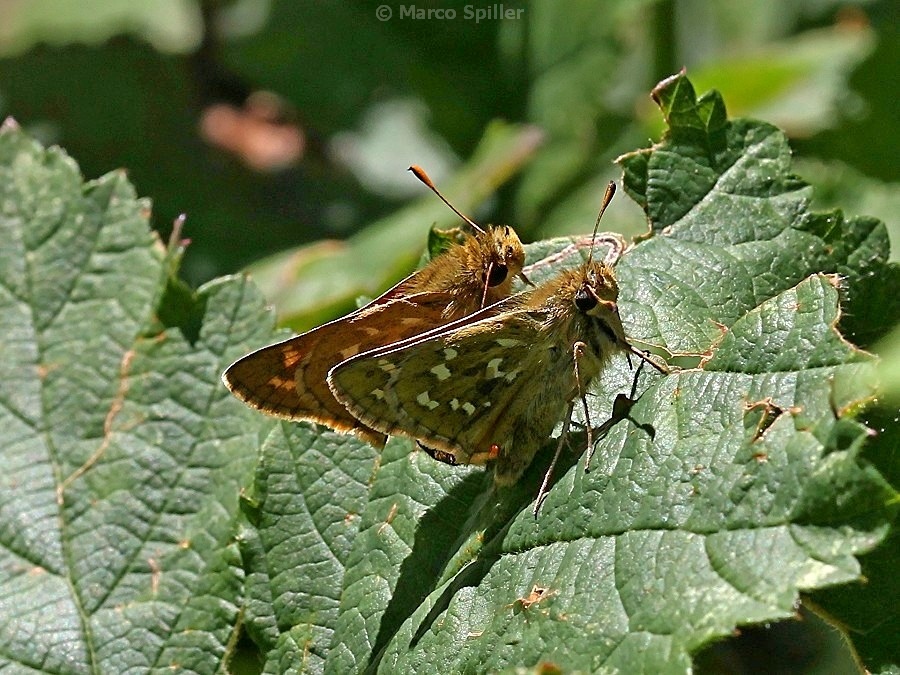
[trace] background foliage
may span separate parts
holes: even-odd
[[[461,208],[487,220],[513,223],[526,240],[589,229],[605,181],[621,176],[610,160],[658,138],[664,126],[647,93],[658,80],[686,66],[699,92],[714,86],[722,92],[731,116],[760,116],[787,131],[797,158],[792,169],[814,184],[814,208],[839,205],[848,213],[881,217],[896,242],[898,132],[895,124],[897,25],[894,3],[845,3],[537,2],[504,4],[524,10],[520,21],[419,21],[375,18],[377,3],[161,2],[142,6],[110,0],[45,11],[45,3],[4,4],[0,47],[0,112],[13,115],[38,138],[64,145],[90,177],[124,166],[141,194],[153,196],[153,223],[166,235],[174,215],[187,211],[190,245],[181,268],[193,284],[257,261],[253,273],[285,321],[298,329],[351,306],[360,293],[372,294],[409,269],[423,249],[427,225],[455,220],[427,194],[415,206],[399,207],[425,190],[403,171],[411,163],[422,164]],[[237,488],[253,460],[240,450],[267,437],[249,412],[242,423],[227,413],[214,437],[186,427],[183,452],[150,460],[147,476],[168,476],[160,467],[174,460],[192,467],[180,480],[204,482],[205,461],[191,460],[196,447],[221,447],[217,492],[190,506],[176,490],[161,520],[143,541],[187,542],[198,526],[212,544],[193,560],[192,548],[171,548],[179,569],[204,568],[216,592],[196,594],[238,603],[237,578],[247,569],[248,601],[274,590],[278,580],[261,580],[252,553],[265,551],[265,527],[244,533],[239,567],[229,525],[208,514],[232,511]],[[111,390],[94,392],[102,415],[87,424],[102,439],[105,415],[120,393],[116,379],[131,336],[154,332],[156,323],[181,327],[190,345],[147,346],[151,366],[142,366],[142,350],[125,365],[152,378],[176,376],[199,343],[220,356],[196,370],[207,375],[226,360],[210,331],[233,331],[239,318],[205,333],[198,317],[211,305],[245,307],[230,287],[207,286],[191,313],[139,317],[159,297],[186,297],[187,288],[167,276],[177,256],[161,259],[140,254],[134,264],[160,280],[122,314],[129,318],[110,339],[125,350],[98,366]],[[248,604],[248,632],[260,646],[287,639],[309,645],[303,622],[259,611],[274,600]],[[319,458],[365,487],[366,450],[348,446],[344,451],[330,447]],[[622,198],[611,208],[605,226],[632,235],[645,231],[647,219],[638,205]],[[253,126],[241,112],[249,95],[264,89],[277,94],[277,125],[264,120]],[[198,131],[204,118],[222,104],[231,105],[236,126],[215,144]],[[885,323],[868,332],[862,320],[853,335],[857,343],[887,354],[900,352],[900,336],[879,344]],[[161,549],[146,544],[147,554],[131,554],[140,569],[119,565],[151,584]],[[888,397],[887,409],[870,410],[869,425],[896,442],[897,420]],[[121,611],[158,613],[164,604],[115,606],[107,622],[98,611],[98,625],[122,632]],[[160,492],[137,476],[115,494],[151,503]],[[59,475],[66,476],[89,459],[95,444],[87,441],[65,461]],[[807,632],[801,661],[814,664],[829,649]],[[821,603],[858,609],[858,595],[836,589]],[[889,545],[867,559],[872,571],[897,563]],[[158,437],[179,432],[163,423],[140,430],[155,435],[138,441],[160,449]],[[234,344],[258,344],[271,336],[267,325],[256,333],[232,336]],[[890,278],[877,278],[865,294],[897,294]],[[895,360],[884,369],[887,397],[899,389]],[[126,188],[105,183],[91,192],[101,203]],[[258,147],[290,150],[292,141],[303,147],[301,155],[261,154]],[[706,663],[738,658],[739,652],[718,651],[700,657]],[[134,390],[142,409],[153,402],[154,387]],[[870,601],[896,605],[896,589],[871,595]],[[211,636],[225,654],[238,634]],[[289,609],[296,591],[288,581],[279,602]],[[65,569],[66,543],[62,545],[49,569]],[[196,609],[233,616],[239,604]],[[113,586],[75,575],[88,591]],[[470,482],[459,489],[472,500],[484,487]],[[878,467],[896,485],[898,468],[888,462]],[[163,658],[192,651],[174,641]],[[177,608],[184,595],[172,588],[168,608]],[[777,632],[750,633],[752,639],[780,640]],[[267,457],[276,458],[277,436],[269,436]],[[897,663],[888,645],[878,663]],[[857,615],[855,625],[877,634],[876,628]],[[352,235],[346,244],[316,240]],[[202,515],[178,521],[179,509]],[[291,531],[283,513],[273,525]],[[335,595],[325,582],[315,593]],[[253,519],[267,517],[247,503]],[[256,483],[280,474],[270,468]],[[91,533],[91,515],[78,530]],[[57,668],[36,658],[34,668]],[[293,627],[280,638],[276,625]]]
[[[123,166],[143,193],[154,196],[154,222],[165,234],[176,215],[186,211],[193,244],[185,259],[185,275],[195,283],[237,269],[263,255],[327,237],[345,237],[417,196],[433,207],[432,219],[450,219],[404,170],[411,163],[421,164],[466,208],[473,208],[523,164],[498,152],[506,170],[490,175],[489,190],[473,193],[466,182],[457,191],[449,176],[474,153],[491,120],[539,124],[545,141],[522,174],[476,213],[486,218],[515,224],[528,240],[585,230],[592,221],[604,181],[617,176],[610,160],[657,137],[662,127],[646,93],[660,80],[686,66],[699,92],[715,87],[725,95],[732,116],[759,116],[789,132],[802,175],[815,184],[818,203],[879,216],[895,231],[898,136],[894,114],[898,41],[895,3],[810,1],[784,4],[765,1],[736,3],[598,1],[505,3],[524,10],[519,21],[417,21],[399,18],[399,4],[388,22],[375,19],[376,1],[334,2],[161,0],[141,7],[125,0],[95,0],[78,4],[6,3],[0,25],[0,113],[13,115],[42,141],[60,143],[76,156],[88,177]],[[263,89],[282,98],[281,114],[306,140],[301,160],[282,169],[273,158],[263,171],[251,169],[242,156],[204,141],[198,130],[202,116],[218,103],[242,108],[248,95]],[[606,227],[636,233],[643,229],[641,216],[622,201],[611,210]],[[240,126],[229,140],[278,146],[277,135]],[[410,226],[403,239],[418,246],[419,233]],[[318,246],[307,253],[316,259],[334,250]],[[462,9],[464,2],[420,5]],[[371,254],[393,259],[388,246]]]

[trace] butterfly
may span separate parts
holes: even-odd
[[[586,389],[614,355],[622,352],[649,358],[628,343],[617,308],[618,288],[612,266],[589,258],[576,268],[564,270],[546,282],[454,322],[406,340],[348,358],[330,370],[327,381],[336,399],[364,424],[383,433],[412,437],[436,458],[451,464],[492,464],[497,485],[515,483],[562,419],[565,433],[576,400],[582,400],[587,420]],[[603,209],[615,190],[611,182]]]
[[[337,431],[354,433],[363,440],[379,448],[385,444],[385,436],[349,413],[333,396],[326,383],[326,375],[332,367],[356,354],[399,341],[461,318],[510,295],[514,277],[530,283],[523,273],[525,254],[520,239],[511,227],[501,226],[483,229],[457,211],[438,191],[421,168],[409,167],[421,180],[470,225],[474,232],[365,306],[348,315],[302,334],[260,349],[242,357],[228,367],[223,375],[223,382],[237,398],[267,414],[294,421],[306,420],[324,424]]]

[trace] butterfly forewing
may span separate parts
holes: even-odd
[[[411,436],[426,447],[448,453],[459,463],[482,464],[493,460],[497,483],[515,482],[561,418],[569,402],[580,392],[573,362],[573,346],[580,341],[586,343],[580,359],[580,376],[585,386],[617,347],[593,317],[577,308],[576,295],[588,278],[586,269],[567,272],[539,291],[506,301],[466,319],[395,346],[361,354],[336,366],[329,375],[329,383],[336,397],[357,417],[380,432]],[[622,332],[615,316],[614,333]]]
[[[528,358],[527,336],[534,334],[523,321],[524,333],[521,338],[505,337],[499,343],[491,334],[492,318],[473,323],[476,332],[472,333],[468,326],[438,333],[430,338],[410,341],[408,345],[348,360],[332,370],[329,381],[337,397],[361,420],[387,433],[408,435],[422,440],[426,446],[453,454],[458,463],[483,463],[490,452],[490,443],[484,444],[478,436],[483,429],[493,427],[508,403],[524,385],[524,378],[518,378]],[[506,333],[514,330],[507,317]]]

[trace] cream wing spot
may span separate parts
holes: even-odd
[[[431,399],[428,391],[422,391],[416,398],[417,403],[429,410],[433,410],[439,406],[439,402]]]
[[[443,352],[445,360],[449,361],[457,357],[458,353],[456,349],[450,348],[444,348]]]
[[[455,398],[451,399],[450,404],[451,410],[455,411],[459,409],[460,405],[458,398]]]
[[[485,374],[488,379],[494,379],[504,377],[507,373],[501,370],[500,367],[503,358],[497,357],[489,361],[486,367]]]
[[[405,317],[400,319],[400,324],[408,327],[421,325],[425,322],[421,318],[413,317]]]
[[[474,413],[476,409],[474,405],[469,402],[465,402],[461,407],[466,414],[470,416]]]
[[[372,390],[372,394],[376,399],[380,401],[384,400],[385,396],[385,394],[383,390],[379,388],[377,388]]]
[[[522,343],[520,340],[512,338],[497,338],[495,343],[504,348],[509,348],[522,345]]]
[[[451,377],[451,372],[444,363],[442,363],[430,369],[430,372],[434,374],[437,377],[438,381],[443,381]]]
[[[355,355],[359,353],[360,349],[360,344],[354,344],[343,349],[338,352],[341,356],[341,360],[346,360]]]

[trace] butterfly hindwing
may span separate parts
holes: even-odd
[[[446,329],[413,339],[394,349],[381,349],[352,358],[332,370],[328,380],[338,399],[358,418],[385,433],[411,436],[428,448],[452,455],[456,462],[481,464],[496,459],[499,467],[507,453],[516,451],[506,443],[513,436],[509,425],[518,418],[520,408],[529,404],[539,383],[528,381],[526,374],[540,368],[533,360],[542,358],[541,318],[537,313],[520,310],[471,322],[461,321]]]

